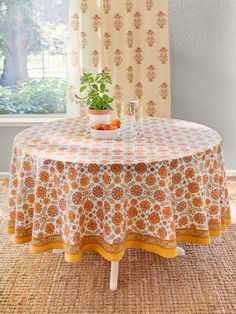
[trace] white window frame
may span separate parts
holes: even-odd
[[[38,124],[53,121],[62,119],[67,117],[66,113],[62,114],[24,114],[18,115],[20,114],[12,115],[0,115],[0,127],[5,127],[14,126],[12,127],[18,126],[29,127]]]

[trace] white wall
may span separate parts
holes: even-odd
[[[11,157],[13,141],[15,135],[24,129],[24,127],[0,127],[0,173],[3,172],[8,172],[9,170],[9,165]]]
[[[172,116],[178,118],[190,120],[202,123],[210,126],[219,131],[223,138],[226,164],[227,169],[236,169],[236,0],[169,0],[170,45],[171,57],[172,87]],[[13,138],[22,128],[1,128],[0,129],[0,172],[8,171]]]
[[[236,169],[236,0],[169,0],[170,45],[171,58],[172,90],[172,116],[175,117],[198,122],[208,125],[216,129],[222,136],[224,144],[225,158],[227,169]]]

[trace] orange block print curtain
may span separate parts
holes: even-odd
[[[79,80],[81,75],[84,71],[95,73],[102,71],[110,72],[113,82],[112,93],[115,97],[128,103],[130,97],[142,99],[145,109],[146,115],[153,116],[170,117],[170,87],[169,64],[168,24],[167,5],[167,0],[70,0],[69,51],[68,100],[69,116],[77,116],[79,113],[79,107],[74,104],[74,95],[79,91]]]

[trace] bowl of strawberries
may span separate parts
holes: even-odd
[[[96,139],[115,139],[119,137],[121,133],[121,121],[118,119],[113,119],[110,123],[106,124],[95,124],[91,126],[91,136]]]

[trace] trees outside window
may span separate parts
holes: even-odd
[[[0,114],[62,113],[66,112],[66,47],[68,12],[68,0],[0,0]]]

